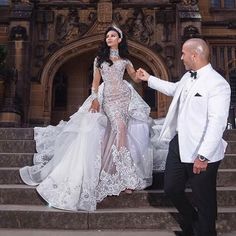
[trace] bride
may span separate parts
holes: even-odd
[[[136,73],[131,62],[127,58],[128,50],[125,36],[119,28],[112,26],[106,30],[104,40],[94,61],[94,76],[92,85],[91,94],[77,112],[71,116],[68,122],[61,121],[57,126],[35,127],[34,132],[37,152],[34,156],[34,165],[20,168],[20,176],[27,185],[38,185],[36,190],[49,205],[56,208],[75,211],[80,210],[94,211],[98,202],[102,201],[107,196],[118,195],[123,191],[130,193],[134,190],[144,189],[152,184],[153,154],[153,149],[150,143],[149,130],[152,120],[149,116],[150,108],[128,82],[123,79],[125,69],[135,82],[140,82],[136,77]],[[103,83],[99,85],[102,78]]]

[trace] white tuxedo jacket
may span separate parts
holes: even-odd
[[[160,140],[169,141],[176,135],[177,124],[178,126],[179,149],[180,153],[181,161],[185,163],[193,163],[198,154],[202,155],[207,158],[211,162],[215,162],[223,159],[227,143],[222,138],[227,122],[230,100],[230,87],[226,80],[212,68],[210,63],[197,71],[198,77],[189,92],[179,114],[179,99],[183,88],[187,80],[190,79],[190,73],[188,72],[184,74],[180,81],[175,83],[164,81],[153,76],[148,77],[148,86],[165,94],[174,97],[168,111],[162,130],[160,134]]]

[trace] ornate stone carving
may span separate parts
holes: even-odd
[[[17,26],[13,27],[12,28],[10,34],[10,40],[14,41],[15,40],[25,40],[25,42],[28,38],[26,28],[20,25]]]
[[[196,5],[198,2],[198,0],[182,0],[182,4],[187,5]]]
[[[50,40],[49,39],[49,25],[53,23],[54,21],[54,13],[53,11],[45,10],[41,10],[36,12],[36,21],[38,24],[38,28],[37,26],[38,32],[39,40],[44,41]]]
[[[200,34],[198,28],[192,25],[190,25],[184,28],[184,32],[183,39],[184,41],[190,38],[196,37],[200,37]]]
[[[152,44],[152,49],[156,51],[157,53],[161,53],[163,49],[160,44],[156,43],[153,45]]]
[[[33,9],[33,5],[30,2],[26,1],[15,1],[12,5],[11,14],[11,18],[14,19],[14,18],[18,20],[20,19],[23,20],[30,20],[32,16]]]
[[[171,45],[167,46],[164,48],[164,51],[166,59],[166,64],[168,67],[169,68],[175,67],[174,66],[175,51],[175,47]]]
[[[145,15],[142,10],[143,9],[136,9],[134,12],[132,17],[128,18],[122,26],[122,28],[129,37],[137,41],[139,41],[150,46],[153,33],[154,23],[154,19],[152,15]],[[122,18],[117,12],[115,16],[116,18],[117,19]]]
[[[45,49],[43,45],[37,45],[35,48],[35,56],[36,58],[40,58],[44,57],[45,51]]]
[[[101,2],[97,5],[98,21],[101,23],[108,23],[112,21],[112,2]]]
[[[156,13],[156,23],[158,24],[162,24],[163,26],[163,36],[162,41],[167,42],[169,42],[171,40],[172,34],[172,24],[174,24],[176,20],[176,16],[175,11],[168,11],[170,10],[165,11],[161,10]]]
[[[54,13],[53,11],[45,10],[39,10],[41,11],[37,11],[36,16],[36,22],[38,23],[42,23],[44,24],[49,23],[53,23],[54,19]]]
[[[52,53],[56,51],[59,47],[60,46],[56,43],[52,43],[47,47],[49,48],[47,48],[49,53]]]
[[[231,29],[236,29],[236,20],[233,20],[228,23],[228,28]]]
[[[80,22],[80,18],[77,9],[71,9],[68,14],[67,16],[60,14],[56,17],[55,36],[57,40],[61,43],[62,43],[74,40],[80,37],[85,34],[88,30],[90,25],[93,24],[96,19],[96,15],[94,12],[90,12],[88,16],[88,24]]]

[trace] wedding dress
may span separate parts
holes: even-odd
[[[36,148],[37,152],[34,156],[34,166],[27,166],[20,169],[20,175],[23,181],[29,185],[38,185],[36,189],[39,194],[52,206],[56,208],[75,211],[80,210],[85,210],[92,211],[96,209],[96,204],[101,201],[107,196],[114,195],[118,195],[126,189],[134,189],[138,190],[146,188],[152,184],[153,157],[153,148],[150,141],[150,127],[152,120],[149,116],[150,108],[128,82],[122,79],[127,66],[132,66],[131,62],[126,59],[116,60],[111,67],[107,62],[103,62],[100,71],[103,81],[98,90],[98,100],[101,105],[99,113],[92,113],[88,112],[93,98],[89,96],[77,112],[71,116],[69,122],[61,121],[57,126],[37,127],[34,128],[34,136],[36,143]]]

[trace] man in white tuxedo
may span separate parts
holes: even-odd
[[[214,70],[209,62],[209,48],[205,41],[197,38],[193,38],[186,41],[183,45],[181,58],[187,71],[179,81],[175,83],[165,81],[150,75],[144,70],[140,68],[137,72],[138,77],[143,80],[148,82],[148,86],[170,96],[174,96],[170,106],[160,135],[161,140],[170,140],[165,172],[164,190],[180,213],[183,218],[181,226],[183,230],[181,235],[188,236],[217,236],[215,224],[217,216],[216,183],[216,178],[219,165],[224,156],[224,154],[227,144],[222,138],[226,126],[230,102],[230,86],[224,78]],[[190,203],[185,194],[185,188],[187,181],[192,189],[192,193],[195,207]]]

